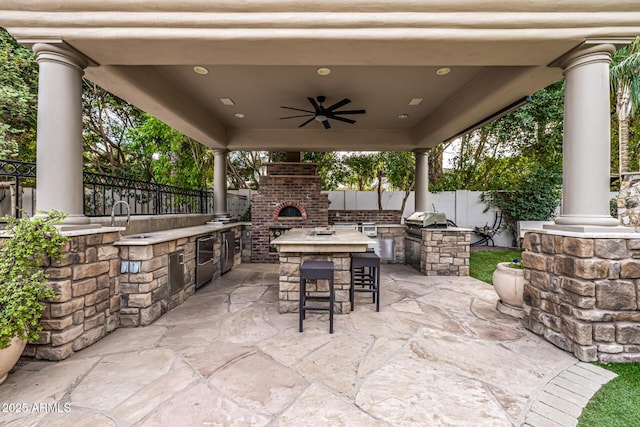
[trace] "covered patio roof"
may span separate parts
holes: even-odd
[[[84,76],[109,91],[148,112],[209,147],[236,150],[326,151],[331,150],[425,150],[462,133],[563,76],[558,59],[587,44],[623,44],[640,31],[640,13],[636,0],[530,2],[525,0],[471,2],[467,0],[415,0],[401,1],[327,0],[320,2],[306,0],[212,1],[205,0],[163,1],[89,0],[37,1],[4,0],[0,6],[0,24],[27,47],[41,42],[66,45],[89,60]],[[353,101],[342,109],[366,109],[366,115],[354,115],[355,124],[332,121],[328,131],[316,120],[298,129],[307,118],[280,120],[297,112],[279,107],[310,109],[309,97],[326,96],[328,106],[346,97]],[[324,77],[316,72],[322,66],[332,70]],[[193,71],[196,66],[207,68],[206,76]],[[231,98],[235,105],[225,106],[219,98]],[[413,98],[423,98],[419,105],[409,105]],[[450,68],[449,74],[438,75],[440,68]]]

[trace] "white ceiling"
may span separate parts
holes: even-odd
[[[563,77],[557,59],[586,43],[612,42],[620,45],[640,32],[640,14],[636,0],[580,1],[531,2],[526,0],[486,0],[480,3],[466,0],[414,0],[398,1],[326,0],[321,3],[305,0],[215,1],[195,0],[170,1],[70,0],[55,2],[35,0],[26,8],[23,1],[5,0],[0,5],[0,24],[26,45],[44,41],[66,44],[91,60],[86,77],[212,148],[306,151],[345,150],[409,150],[429,148],[460,133],[516,101]],[[366,115],[350,116],[355,125],[333,121],[328,131],[316,120],[301,128],[297,127],[306,119],[279,119],[295,113],[279,107],[309,109],[308,97],[326,96],[326,106],[348,97],[352,102],[341,109],[366,109]],[[322,77],[315,72],[320,67],[329,67],[332,73]],[[233,98],[235,106],[223,106],[220,97]],[[438,77],[436,69],[449,66],[451,73]],[[194,73],[193,66],[207,67],[208,75]],[[419,106],[407,105],[415,96],[424,99]]]

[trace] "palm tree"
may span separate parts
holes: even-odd
[[[612,90],[616,95],[616,112],[618,117],[619,127],[619,173],[628,172],[629,166],[629,125],[631,116],[640,104],[640,35],[629,45],[619,51],[619,57],[624,59],[611,67],[610,75],[610,79]]]

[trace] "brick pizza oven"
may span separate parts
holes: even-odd
[[[328,195],[321,193],[321,178],[316,174],[317,165],[313,163],[289,162],[282,163],[271,163],[267,165],[267,174],[259,178],[259,190],[253,194],[251,203],[252,239],[252,245],[251,258],[252,262],[278,262],[278,253],[269,245],[270,240],[278,236],[289,228],[304,228],[328,226],[328,208],[329,204]]]

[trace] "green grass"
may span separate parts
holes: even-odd
[[[636,426],[640,425],[640,363],[617,363],[613,364],[598,364],[603,367],[618,374],[618,377],[603,386],[593,397],[584,409],[578,423],[578,427],[617,427]]]
[[[517,250],[491,250],[487,251],[481,251],[471,252],[470,257],[470,276],[490,284],[492,284],[492,275],[498,262],[509,262],[516,258],[521,259],[521,251]]]

